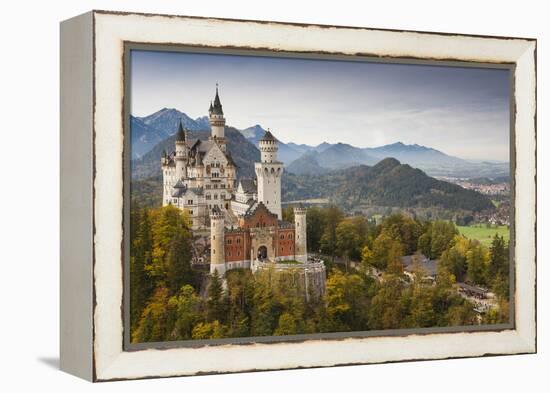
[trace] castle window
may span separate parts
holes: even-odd
[[[188,204],[190,205],[193,204],[193,200],[188,200],[187,203]]]
[[[218,194],[214,194],[214,199],[217,200],[218,198]]]
[[[230,239],[228,239],[227,242],[227,244],[231,245],[232,244],[232,240]]]
[[[189,211],[190,215],[193,215],[193,210],[191,210]]]
[[[209,184],[208,184],[204,187],[207,189],[211,189],[211,185]]]
[[[214,184],[213,187],[215,189],[219,188],[218,187],[218,184]]]
[[[238,251],[237,254],[237,256],[240,256],[240,251]]]
[[[213,236],[213,240],[217,239],[216,238],[214,234]],[[215,226],[215,224],[212,225]]]
[[[291,232],[288,236],[289,239],[292,239],[292,234]]]
[[[237,244],[240,244],[240,238],[237,238],[236,241]]]
[[[208,192],[206,195],[206,200],[211,200],[211,196]]]

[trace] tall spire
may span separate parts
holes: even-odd
[[[176,137],[176,141],[184,141],[186,140],[185,129],[183,125],[183,120],[180,120],[179,127]]]
[[[214,100],[212,112],[215,114],[223,115],[223,113],[221,101],[219,97],[218,84],[217,82],[216,85],[216,92]]]

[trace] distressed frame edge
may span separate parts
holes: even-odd
[[[521,329],[522,334],[518,335],[519,327],[515,332],[518,339],[522,344],[523,350],[509,353],[531,353],[536,352],[536,311],[535,309],[533,331],[527,332]],[[144,378],[168,376],[191,375],[204,374],[200,372],[190,373],[191,374],[180,373],[165,375],[137,376],[125,377],[109,377],[105,378],[101,377],[95,380],[106,380],[127,379]],[[534,53],[534,84],[533,88],[536,89],[536,40],[532,40],[528,39],[527,41],[534,41],[533,45],[526,48],[525,52]],[[534,108],[534,118],[533,127],[528,130],[533,132],[536,150],[536,97],[530,97],[535,99],[533,100]],[[442,356],[440,357],[431,357],[419,359],[417,358],[412,359],[402,358],[399,360],[382,361],[382,363],[397,361],[424,360],[448,358],[450,356]],[[456,357],[463,357],[482,356],[508,354],[504,352],[498,353],[458,356]],[[260,371],[258,370],[240,370],[238,371],[217,371],[211,373],[224,373],[250,371]],[[345,363],[348,364],[360,364],[381,363],[375,361],[371,363],[370,361],[359,363]],[[325,367],[341,365],[343,364],[333,364],[324,366],[305,366],[308,367]],[[535,223],[533,235],[536,234],[536,216],[532,218]],[[300,368],[302,367],[280,367],[274,369]],[[535,285],[535,291],[536,291],[536,267],[534,274]],[[532,300],[536,303],[536,292]],[[117,363],[119,359],[112,359],[113,363]],[[536,177],[533,185],[536,187]],[[536,161],[535,163],[535,176],[536,174]],[[536,193],[535,195],[535,208],[536,206]],[[276,24],[282,24],[284,23],[274,22]],[[499,39],[505,39],[501,37],[496,37]],[[264,370],[271,370],[271,368],[267,368]],[[536,248],[535,250],[535,259],[536,257]],[[433,33],[425,33],[428,34],[435,34]],[[529,51],[530,47],[533,50]],[[459,36],[452,34],[452,36]],[[399,32],[394,33],[398,34]]]

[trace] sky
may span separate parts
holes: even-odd
[[[194,118],[206,115],[217,83],[227,125],[242,129],[259,124],[265,129],[269,128],[280,141],[316,145],[323,142],[334,143],[341,142],[360,147],[374,147],[396,142],[425,145],[464,159],[508,161],[509,155],[509,120],[510,90],[508,70],[480,68],[325,60],[133,50],[131,56],[131,113],[135,116],[146,116],[164,108],[175,108]]]

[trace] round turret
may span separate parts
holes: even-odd
[[[183,123],[181,120],[178,131],[176,135],[175,148],[175,158],[174,156],[176,167],[176,176],[177,180],[186,178],[188,155],[188,148],[186,140],[186,131],[183,125]]]
[[[217,141],[225,152],[225,119],[223,114],[223,110],[221,102],[218,91],[218,86],[216,83],[216,93],[214,101],[210,103],[209,114],[209,120],[211,128],[211,137]]]
[[[278,142],[276,138],[272,134],[268,129],[264,135],[259,141],[259,147],[261,154],[261,162],[268,163],[277,162]]]
[[[211,251],[210,272],[213,273],[217,271],[220,276],[224,275],[226,269],[225,264],[224,235],[225,229],[225,213],[217,206],[215,206],[210,213],[211,229]]]

